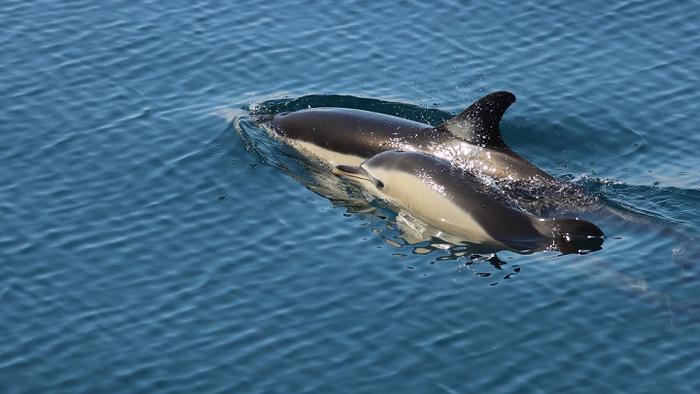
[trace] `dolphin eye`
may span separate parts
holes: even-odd
[[[380,180],[376,180],[375,182],[375,186],[380,189],[384,188],[384,183]]]

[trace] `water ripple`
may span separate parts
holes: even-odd
[[[567,391],[697,392],[698,285],[698,182],[697,85],[696,5],[664,2],[594,2],[552,5],[498,1],[488,4],[407,2],[400,7],[384,2],[235,2],[69,2],[7,0],[0,5],[0,106],[0,214],[5,232],[0,232],[0,392],[464,392],[496,388],[511,392]],[[282,145],[262,138],[247,112],[262,114],[322,105],[356,107],[437,124],[487,91],[512,89],[519,98],[506,117],[502,132],[510,145],[537,165],[591,193],[626,219],[602,215],[597,220],[609,236],[602,251],[585,255],[478,253],[433,241],[412,245],[402,239],[394,216],[384,208],[325,199],[303,174],[304,162]],[[212,115],[216,110],[236,113],[237,124]]]

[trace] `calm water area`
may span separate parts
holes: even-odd
[[[548,5],[534,1],[461,2],[317,1],[4,1],[0,3],[0,388],[1,393],[224,393],[464,393],[469,392],[700,393],[700,135],[696,118],[700,112],[700,6],[699,2],[619,1],[564,2]],[[503,137],[515,151],[556,177],[580,186],[607,206],[626,213],[629,219],[601,217],[595,222],[608,235],[602,250],[582,255],[550,252],[486,255],[458,254],[438,246],[401,244],[389,212],[368,212],[343,205],[312,191],[303,173],[250,123],[250,110],[266,105],[275,109],[333,105],[388,112],[432,123],[456,114],[488,91],[510,90],[519,97],[502,122]]]

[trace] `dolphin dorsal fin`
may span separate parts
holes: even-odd
[[[500,149],[508,149],[501,136],[499,125],[503,115],[509,106],[516,101],[514,94],[504,91],[499,91],[487,95],[475,102],[461,113],[455,117],[436,127],[441,130],[446,131],[458,138],[479,146]]]

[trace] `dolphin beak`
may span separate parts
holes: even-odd
[[[371,176],[362,168],[358,166],[339,165],[334,168],[333,172],[336,176],[354,178],[367,181],[371,181]]]

